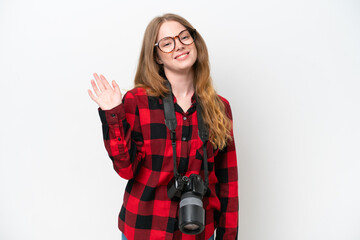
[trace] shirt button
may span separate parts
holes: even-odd
[[[182,141],[186,141],[186,137],[182,137]]]
[[[118,137],[118,141],[121,141],[121,139],[122,138]]]
[[[183,117],[183,120],[187,120],[187,117]]]
[[[114,118],[116,117],[116,114],[115,115],[114,113],[110,115]]]

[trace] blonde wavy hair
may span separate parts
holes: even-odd
[[[208,51],[205,42],[199,32],[200,31],[196,31],[195,44],[197,51],[197,59],[193,66],[194,70],[194,82],[195,90],[202,108],[202,115],[205,123],[209,128],[209,140],[215,149],[223,149],[226,145],[228,140],[232,140],[231,133],[232,126],[231,119],[227,116],[225,106],[223,102],[217,94],[213,86],[210,71]],[[159,29],[162,23],[166,21],[177,21],[185,27],[192,30],[193,27],[187,20],[180,16],[175,14],[168,13],[161,16],[155,17],[148,25],[145,31],[134,83],[136,87],[142,87],[146,89],[147,93],[151,96],[161,97],[166,96],[169,92],[165,84],[165,79],[160,75],[163,70],[163,65],[156,62],[156,49],[154,45],[158,36]]]

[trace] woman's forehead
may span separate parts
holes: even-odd
[[[159,29],[157,40],[157,41],[165,37],[171,36],[172,37],[173,37],[179,34],[181,31],[186,29],[183,25],[176,21],[166,21],[162,23]]]

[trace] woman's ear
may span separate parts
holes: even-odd
[[[160,59],[157,53],[155,53],[155,59],[157,63],[161,65],[162,64],[163,64],[162,60]]]

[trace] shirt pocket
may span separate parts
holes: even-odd
[[[208,140],[206,143],[207,155],[208,171],[211,172],[214,170],[214,153],[215,153],[212,145]],[[204,157],[203,147],[203,143],[197,150],[196,153],[196,158],[199,160],[203,161]],[[202,163],[201,169],[203,169],[203,165]]]

